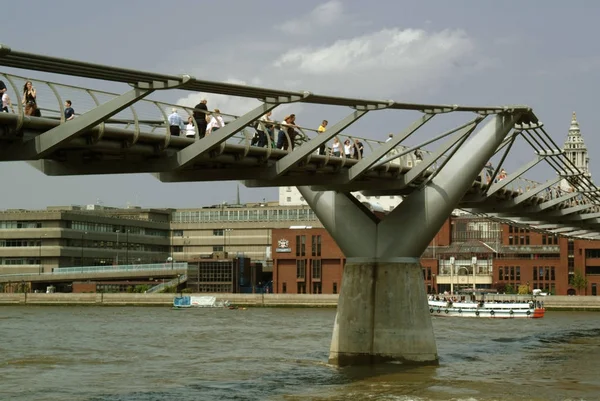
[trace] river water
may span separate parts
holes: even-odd
[[[122,401],[197,400],[496,400],[600,400],[600,313],[547,312],[545,319],[516,319],[510,320],[439,318],[433,320],[440,358],[440,366],[408,367],[391,364],[374,368],[337,368],[326,365],[335,309],[297,309],[251,308],[244,310],[210,309],[173,310],[169,308],[123,307],[59,307],[9,306],[0,308],[0,400],[118,400]]]

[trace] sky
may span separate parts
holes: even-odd
[[[341,1],[222,0],[218,2],[177,0],[169,2],[151,0],[101,1],[28,0],[3,3],[0,42],[16,50],[169,74],[190,74],[196,78],[351,97],[416,102],[480,105],[524,104],[531,106],[557,144],[563,145],[574,110],[590,153],[591,177],[600,176],[600,159],[594,151],[600,147],[597,84],[600,80],[600,52],[598,47],[600,2],[589,0],[567,2],[555,0],[508,1],[421,0]],[[101,203],[108,206],[195,207],[236,201],[237,182],[164,184],[149,174],[70,177],[47,177],[24,162],[0,163],[0,209],[20,208],[31,209],[55,205],[79,205]],[[210,106],[236,115],[250,110],[257,101],[178,91],[154,93],[155,99],[192,106],[205,96]],[[390,132],[397,132],[416,116],[400,117],[388,111],[372,113],[351,127],[357,135],[384,140]],[[350,111],[296,104],[275,109],[275,118],[294,111],[301,126],[317,127],[324,117],[333,122]],[[125,93],[127,86],[63,76],[51,76],[54,81]],[[240,185],[241,202],[278,199],[276,189],[250,189]],[[510,161],[516,167],[532,158],[532,154],[517,151]],[[0,71],[44,79],[46,74],[1,68]]]

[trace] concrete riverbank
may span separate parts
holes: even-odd
[[[90,293],[55,293],[51,294],[39,293],[16,293],[12,294],[0,293],[0,305],[77,305],[132,306],[171,306],[175,295],[169,294]],[[219,301],[229,300],[233,305],[263,307],[337,307],[338,295],[318,294],[196,294],[200,295],[215,295]],[[551,296],[537,298],[544,301],[545,307],[549,310],[569,310],[600,311],[600,297],[590,296]]]
[[[141,294],[119,293],[54,293],[50,294],[40,293],[16,293],[8,294],[0,293],[0,305],[91,305],[122,306],[126,305],[137,306],[172,306],[174,294]],[[303,294],[299,295],[293,294],[185,294],[189,295],[215,295],[218,301],[228,301],[235,305],[245,306],[268,307],[337,307],[338,295],[321,294],[317,295]]]

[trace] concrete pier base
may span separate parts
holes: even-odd
[[[342,288],[339,299],[328,363],[340,366],[355,365],[365,365],[393,361],[409,364],[438,364],[438,355],[431,320],[428,309],[421,266],[418,259],[410,258],[407,262],[389,261],[383,262],[356,258],[348,259],[343,273]]]

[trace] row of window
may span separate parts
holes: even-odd
[[[85,248],[108,249],[118,250],[116,249],[127,250],[140,251],[169,253],[169,245],[162,245],[146,244],[127,242],[118,242],[80,239],[68,239],[66,242],[66,246],[70,247]]]
[[[510,233],[529,233],[530,231],[531,230],[527,229],[520,227],[514,227],[510,225],[509,224],[508,231]]]
[[[204,263],[196,269],[192,269],[188,270],[189,276],[189,280],[192,282],[197,282],[201,283],[208,282],[226,282],[230,283],[233,282],[233,270],[230,263]]]
[[[312,256],[321,256],[322,248],[321,235],[311,235],[311,246]],[[295,248],[296,250],[296,256],[306,256],[306,235],[297,235],[296,238]]]
[[[41,264],[40,259],[38,258],[0,258],[0,265],[37,265]]]
[[[144,235],[161,237],[166,238],[169,236],[169,230],[165,229],[166,230],[148,228],[133,226],[126,226],[91,222],[71,221],[67,221],[67,228],[69,228],[80,231],[101,232],[106,232],[115,233],[115,235],[120,236],[127,237],[128,234],[135,235]]]
[[[309,267],[311,272],[311,276],[313,280],[320,280],[322,277],[322,261],[318,259],[311,259],[309,265]],[[297,271],[296,274],[296,278],[303,281],[306,277],[307,264],[307,260],[303,259],[298,259],[300,260],[296,260],[296,267]]]
[[[175,223],[219,222],[234,221],[316,221],[317,218],[314,212],[309,208],[297,209],[258,209],[229,210],[219,209],[210,209],[195,211],[181,211],[173,212],[171,220]]]
[[[586,249],[585,252],[585,257],[588,258],[600,258],[600,249]]]
[[[0,229],[19,229],[38,228],[42,228],[42,223],[40,222],[28,221],[0,221]]]
[[[38,247],[41,245],[41,241],[39,240],[14,239],[9,239],[11,240],[0,240],[0,247]]]
[[[322,282],[312,282],[312,294],[322,294]],[[297,287],[296,292],[299,294],[307,294],[306,287],[306,282],[297,282],[296,285]],[[332,294],[338,294],[338,285],[336,281],[332,285]],[[287,283],[283,281],[282,286],[282,293],[285,294],[287,293]]]
[[[533,280],[535,281],[540,280],[550,281],[554,281],[556,280],[555,271],[555,267],[553,266],[547,267],[549,266],[543,266],[545,267],[539,266],[540,267],[534,266],[533,269]]]
[[[509,235],[508,240],[508,244],[511,245],[530,245],[530,237],[529,235],[525,235],[515,236]]]
[[[520,266],[502,266],[498,268],[498,279],[505,281],[520,281],[521,277],[521,270]]]
[[[498,279],[504,281],[521,281],[521,270],[520,266],[500,266],[498,269]],[[555,267],[553,266],[534,266],[532,270],[533,272],[533,281],[541,280],[552,281],[556,280]]]
[[[559,244],[558,240],[560,238],[556,235],[542,235],[542,245],[557,245]]]

